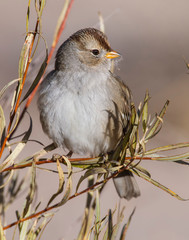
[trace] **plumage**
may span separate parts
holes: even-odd
[[[38,106],[40,113],[40,118],[44,132],[52,139],[57,146],[66,147],[68,150],[81,155],[97,156],[114,150],[124,132],[128,129],[131,114],[130,110],[131,94],[129,88],[118,79],[111,71],[112,58],[118,57],[119,54],[113,51],[110,46],[105,35],[98,30],[91,28],[87,28],[79,31],[74,34],[61,45],[56,54],[55,69],[49,73],[42,83],[39,90]],[[120,197],[130,198],[131,194],[128,196],[122,196]],[[140,193],[132,194],[135,197]]]

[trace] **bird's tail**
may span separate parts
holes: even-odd
[[[113,178],[114,184],[118,194],[121,197],[119,198],[124,198],[128,200],[129,200],[133,197],[137,197],[140,196],[140,192],[139,187],[131,171],[127,170],[125,170],[117,175],[117,176]]]

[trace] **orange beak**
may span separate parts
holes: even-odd
[[[111,59],[115,58],[120,57],[120,54],[115,51],[111,51],[111,52],[106,53],[105,57],[109,59]]]

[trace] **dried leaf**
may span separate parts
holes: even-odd
[[[35,240],[36,238],[35,229],[39,219],[37,219],[39,218],[35,219],[30,229],[29,230],[28,234],[27,232],[27,237],[24,239],[29,240]]]
[[[34,37],[34,34],[32,33],[28,33],[26,37],[25,41],[22,48],[20,57],[19,62],[19,77],[21,80],[22,83],[22,80],[24,73],[25,72],[27,63],[28,63],[29,57],[30,48]]]
[[[13,151],[7,158],[0,166],[0,172],[5,168],[15,163],[14,162],[14,161],[23,149],[27,142],[31,134],[32,130],[32,120],[30,116],[29,115],[30,119],[30,123],[29,128],[25,134],[21,142],[17,145]]]
[[[29,89],[23,98],[21,102],[22,103],[25,99],[29,98],[28,97],[32,92],[38,84],[45,71],[47,65],[48,57],[48,49],[45,41],[46,49],[46,56],[44,62],[42,64],[36,77]]]
[[[86,159],[81,159],[81,158],[76,160],[74,159],[70,159],[70,161],[72,165],[73,166],[79,168],[86,168],[91,166],[94,165],[98,164],[98,163],[101,158],[102,157],[96,157],[98,158]]]
[[[0,189],[4,188],[10,181],[13,176],[14,170],[11,170],[8,178],[5,183],[3,183],[0,187]]]
[[[18,238],[22,239],[26,239],[27,234],[28,230],[28,225],[29,227],[30,220],[26,220],[28,221],[24,221],[23,223],[18,224],[19,231],[20,235],[19,234],[20,237]],[[31,211],[31,205],[28,209],[28,211],[26,215],[24,216],[26,217],[30,215]]]
[[[32,165],[32,169],[31,178],[30,187],[28,195],[27,195],[24,207],[21,217],[22,218],[29,216],[31,212],[31,205],[33,201],[34,197],[35,190],[36,186],[36,167],[34,162]],[[28,226],[30,222],[30,220],[28,220],[23,222],[22,222],[17,225],[19,225],[20,235],[20,239],[28,239],[26,238],[28,230]]]
[[[44,9],[46,2],[46,0],[40,0],[40,5],[38,9],[36,5],[37,11],[39,13],[39,17],[43,16],[42,15],[42,13]],[[36,2],[37,2],[37,1],[36,0]]]
[[[0,104],[0,145],[4,142],[5,134],[6,123],[3,109],[2,108]]]
[[[5,234],[3,228],[3,227],[1,223],[1,217],[0,220],[0,239],[2,240],[6,240]]]
[[[0,92],[0,99],[1,99],[8,87],[21,80],[20,77],[19,79],[15,79],[11,81],[2,88]]]
[[[100,224],[101,226],[100,222],[101,224],[100,213],[100,203],[99,190],[97,190],[96,193],[95,204],[96,202],[96,211],[95,226],[95,235],[98,236],[99,236],[100,232]]]
[[[149,93],[147,90],[146,93],[143,106],[142,117],[143,133],[147,132],[146,131],[148,118],[148,105],[149,97]]]
[[[45,218],[43,222],[41,224],[36,231],[36,235],[37,237],[40,232],[40,235],[38,239],[39,240],[40,240],[44,231],[48,224],[52,219],[54,215],[54,213],[51,213],[47,214],[43,214],[43,215]],[[46,221],[47,217],[50,218],[48,221]]]
[[[149,182],[156,186],[157,187],[168,193],[179,200],[186,201],[188,201],[189,199],[185,199],[181,197],[170,189],[161,184],[153,179],[142,173],[138,171],[137,171],[137,175]],[[134,171],[131,169],[132,172],[136,174],[136,172],[135,172],[136,170]]]
[[[144,153],[145,157],[147,155],[149,155],[160,152],[164,151],[173,150],[180,148],[182,148],[189,147],[189,142],[184,143],[172,144],[156,148],[149,150]]]
[[[103,240],[107,240],[111,239],[112,240],[116,239],[117,233],[119,226],[122,221],[124,216],[123,217],[123,213],[124,207],[123,209],[119,215],[118,216],[117,222],[114,226],[113,224],[112,217],[115,212],[116,212],[116,208],[113,212],[111,210],[109,210],[108,220],[108,224],[107,228],[103,237]],[[106,219],[106,215],[102,221],[101,219],[101,223]],[[111,211],[111,217],[110,215],[110,211]]]
[[[100,30],[101,31],[104,33],[105,33],[105,26],[103,17],[100,11],[98,13],[99,20]]]
[[[29,208],[30,208],[33,201],[36,187],[36,166],[34,162],[33,161],[32,167],[31,180],[30,185],[30,189],[28,194],[26,198],[26,201],[22,215],[22,218],[24,218],[27,214],[29,210]]]
[[[142,172],[143,173],[149,177],[150,178],[151,178],[151,174],[148,172],[150,171],[148,171],[139,165],[136,165],[136,166],[133,164],[131,164],[131,165],[133,169],[133,170],[134,172],[136,168],[137,170],[136,175],[138,171]],[[135,168],[133,168],[133,167],[134,167]]]
[[[31,0],[29,0],[28,3],[27,11],[26,22],[26,32],[30,31],[29,30],[29,24],[30,10],[30,6]]]
[[[69,5],[69,0],[65,0],[63,8],[60,15],[59,16],[57,24],[55,30],[55,34],[54,32],[52,47],[55,47],[56,43],[57,36],[58,34],[62,23],[65,18],[66,13]]]
[[[186,153],[172,156],[158,157],[151,157],[151,160],[162,161],[176,161],[185,160],[189,159],[189,152]]]
[[[54,215],[53,213],[48,213],[50,214],[45,214],[41,216],[40,216],[34,221],[27,234],[27,236],[26,240],[33,240],[37,239],[38,236],[41,231],[41,236],[42,234],[44,229],[51,220]],[[44,219],[41,224],[37,227],[37,225],[41,218],[45,218]],[[47,218],[51,218],[48,220],[47,222]],[[40,240],[40,237],[39,238]]]
[[[64,174],[59,161],[57,158],[57,168],[59,176],[59,186],[57,192],[54,194],[53,194],[48,203],[47,206],[48,207],[53,200],[61,193],[62,193],[64,185]]]
[[[112,240],[110,239],[112,239],[113,227],[113,223],[111,210],[109,210],[108,219],[108,239]]]
[[[125,240],[126,238],[126,234],[131,221],[136,209],[137,208],[134,208],[130,216],[129,217],[129,218],[126,224],[123,226],[120,238],[120,240]]]
[[[66,187],[64,195],[62,199],[58,205],[59,206],[61,206],[67,202],[70,196],[72,188],[72,167],[70,161],[65,157],[63,157],[65,162],[66,162],[67,167],[68,171],[68,178],[67,180]]]
[[[130,135],[129,144],[129,148],[131,156],[131,157],[134,156],[135,151],[136,149],[138,138],[138,133],[139,121],[140,113],[141,104],[139,105],[139,109],[137,113],[136,114],[136,110],[133,104],[131,111],[132,110],[131,120],[132,124],[133,128],[132,126],[132,131]]]
[[[90,232],[90,230],[93,219],[94,213],[95,204],[92,205],[93,196],[93,192],[91,191],[90,190],[87,194],[87,197],[85,211],[83,217],[81,228],[77,238],[78,240],[89,239],[90,239],[91,230]],[[89,187],[94,184],[94,179],[93,177],[89,177],[88,186]]]
[[[27,35],[21,51],[19,62],[19,65],[18,72],[20,80],[19,81],[13,97],[12,102],[12,111],[14,107],[13,107],[17,102],[17,107],[18,105],[18,99],[20,96],[21,91],[22,91],[25,79],[24,76],[26,69],[27,64],[28,66],[29,61],[30,53],[34,37],[34,33],[29,32]],[[13,114],[12,116],[14,116]],[[14,112],[13,113],[14,115]]]
[[[94,174],[107,173],[107,172],[104,168],[100,167],[102,168],[95,167],[97,168],[94,168],[87,170],[83,176],[81,176],[77,184],[76,188],[76,192],[78,191],[79,187],[84,180],[90,176],[93,176]]]
[[[162,120],[164,115],[166,112],[167,108],[169,104],[169,101],[167,100],[159,115],[156,117],[156,121],[154,123],[151,127],[148,133],[145,138],[146,141],[153,137],[154,136],[159,132],[158,129],[160,125],[161,123],[162,125]]]

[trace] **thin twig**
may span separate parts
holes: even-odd
[[[20,223],[37,217],[42,214],[46,213],[46,212],[56,208],[59,207],[59,203],[58,203],[46,208],[25,218],[23,218],[8,225],[3,228],[3,230],[9,229],[10,228]],[[112,175],[101,181],[96,183],[93,185],[85,189],[84,190],[74,194],[73,195],[69,197],[68,201],[85,193],[91,190],[100,185],[105,183],[114,177],[121,172],[127,169],[127,165],[126,167],[119,169],[120,170],[116,172],[112,174]]]
[[[71,9],[72,5],[74,1],[75,0],[71,0],[69,4],[66,12],[65,17],[62,22],[56,38],[52,45],[48,56],[47,65],[41,78],[39,82],[36,87],[35,87],[33,91],[28,98],[28,99],[20,115],[20,117],[17,126],[18,127],[24,116],[32,100],[35,95],[38,88],[44,77],[45,72],[48,65],[51,59],[57,44],[61,35],[63,30],[64,30],[67,19]],[[6,143],[6,141],[9,139],[7,138],[4,144],[4,145],[1,150],[3,151],[5,147]],[[37,27],[39,23],[40,22],[37,22],[36,27],[37,30]],[[36,30],[35,32],[37,32]],[[1,154],[0,156],[1,158]],[[11,135],[12,137],[12,134]]]
[[[8,171],[22,169],[28,167],[30,167],[32,164],[32,162],[31,162],[21,165],[16,166],[14,165],[6,168],[1,171],[2,174],[2,172],[6,172]],[[36,165],[46,164],[50,163],[54,163],[57,161],[53,159],[47,159],[45,160],[40,160],[35,162]],[[69,160],[72,164],[74,163],[76,164],[79,160],[80,162],[90,160],[94,159],[92,158],[72,158],[74,159],[69,159]],[[143,157],[142,160],[152,160],[152,158],[150,157]],[[136,157],[133,159],[132,157],[132,160],[141,160],[141,157]],[[131,160],[131,158],[130,157],[126,157],[125,160]]]
[[[63,31],[65,27],[66,22],[71,9],[72,5],[74,1],[75,0],[71,0],[68,7],[66,12],[65,17],[62,22],[55,41],[54,40],[50,50],[47,62],[47,66],[48,65],[51,59],[57,44]],[[23,113],[25,113],[25,112],[29,106],[32,100],[35,95],[38,88],[43,79],[46,69],[45,69],[44,73],[39,82],[33,91],[28,98],[28,99],[24,108]]]

